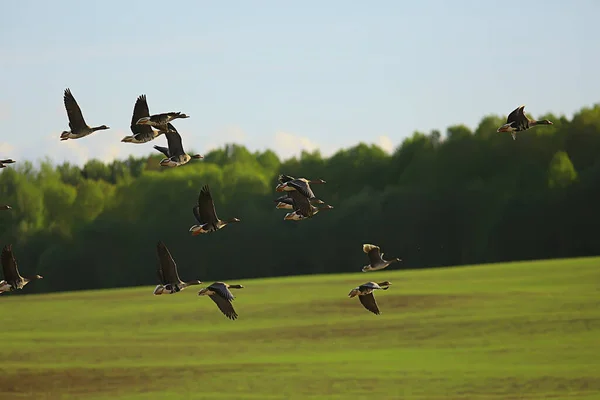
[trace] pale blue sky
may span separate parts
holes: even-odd
[[[443,130],[450,125],[462,122],[474,128],[485,114],[505,115],[522,103],[533,118],[547,112],[571,116],[574,111],[600,101],[599,0],[496,1],[476,0],[371,1],[248,1],[40,1],[22,0],[3,4],[3,21],[0,25],[0,157],[35,160],[47,155],[54,160],[80,163],[94,157],[106,160],[153,153],[152,145],[167,143],[164,137],[143,145],[121,143],[119,139],[128,134],[133,105],[138,94],[146,93],[151,113],[181,110],[192,117],[176,123],[187,149],[204,153],[227,142],[243,143],[252,150],[272,148],[285,157],[316,145],[326,154],[361,141],[395,147],[415,131]],[[105,124],[113,128],[78,140],[59,141],[60,132],[69,127],[61,96],[65,87],[70,87],[89,125]]]

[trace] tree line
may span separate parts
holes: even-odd
[[[358,271],[368,260],[362,252],[362,243],[377,243],[387,255],[403,259],[397,268],[422,268],[517,260],[600,255],[599,215],[595,207],[600,199],[600,105],[579,110],[570,120],[563,116],[544,115],[555,124],[520,133],[515,141],[508,135],[495,132],[505,119],[492,115],[484,117],[474,131],[463,125],[450,126],[446,132],[413,133],[390,155],[375,145],[361,144],[339,151],[327,159],[317,151],[281,161],[273,151],[253,152],[235,143],[206,154],[204,159],[175,169],[158,166],[160,155],[114,161],[107,164],[91,159],[82,168],[66,163],[56,166],[46,160],[38,167],[20,160],[0,172],[0,203],[10,204],[14,209],[0,212],[0,246],[12,242],[22,275],[40,273],[45,279],[27,287],[28,293],[156,284],[156,242],[161,239],[168,246],[179,267],[182,279],[221,280],[259,277]],[[276,181],[279,173],[308,178],[322,178],[328,182],[313,188],[318,197],[335,207],[304,222],[282,221],[286,211],[275,209]],[[210,184],[218,215],[222,218],[238,217],[242,221],[211,234],[192,237],[187,229],[196,222],[191,212],[203,184]]]

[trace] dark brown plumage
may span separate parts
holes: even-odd
[[[214,283],[198,292],[199,296],[205,295],[209,296],[218,307],[221,312],[228,318],[232,320],[236,320],[238,316],[232,304],[234,297],[229,289],[231,288],[242,289],[243,285],[232,285],[222,282],[214,282]]]

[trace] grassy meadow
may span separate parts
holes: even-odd
[[[398,269],[398,263],[388,270],[367,273],[228,281],[245,285],[233,303],[240,317],[234,322],[224,317],[209,298],[197,296],[198,286],[170,296],[152,296],[153,287],[34,295],[4,294],[0,297],[2,357],[0,380],[0,399],[305,399],[569,399],[600,399],[600,257],[410,271]],[[357,299],[346,298],[350,289],[369,280],[391,280],[391,289],[375,292],[382,314],[377,316],[366,311]]]

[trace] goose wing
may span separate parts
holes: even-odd
[[[198,206],[194,208],[194,214],[200,223],[203,224],[207,223],[212,224],[217,224],[218,220],[214,204],[210,190],[209,185],[204,185],[201,189],[198,200]]]
[[[234,298],[233,294],[230,292],[225,284],[221,282],[216,282],[209,286],[209,289],[215,292],[214,294],[209,296],[215,303],[223,314],[230,319],[235,320],[238,316],[233,307],[232,302]]]
[[[72,94],[68,87],[64,92],[64,103],[67,113],[69,121],[69,126],[72,133],[78,132],[87,127],[87,125],[85,121],[80,108],[78,104]]]
[[[358,296],[361,303],[364,307],[364,308],[373,313],[377,315],[381,314],[377,304],[377,303],[373,294],[374,293],[372,293],[364,295],[360,295]]]
[[[296,211],[305,217],[313,216],[313,211],[312,206],[308,198],[298,191],[291,191],[287,193],[292,200],[292,205],[295,211]]]
[[[134,135],[139,134],[148,135],[151,137],[153,134],[151,126],[147,125],[138,125],[136,124],[139,119],[143,117],[150,117],[148,103],[144,94],[138,97],[135,104],[131,121],[130,128]]]
[[[315,196],[308,182],[305,181],[300,179],[293,179],[295,180],[288,181],[287,184],[288,186],[292,187],[305,196],[309,199],[311,199],[315,197]]]
[[[519,123],[527,119],[524,113],[524,105],[517,108],[510,113],[507,118],[507,123],[511,123],[514,122]]]
[[[166,134],[169,151],[171,157],[185,154],[182,143],[182,140],[180,135],[171,123],[167,124],[169,131],[164,133]]]
[[[3,249],[0,257],[3,269],[4,279],[9,283],[15,283],[21,280],[22,278],[19,273],[17,264],[16,260],[12,251],[12,245],[8,243]]]
[[[160,240],[157,245],[157,253],[160,263],[160,275],[163,280],[163,284],[169,283],[173,284],[181,282],[178,273],[176,264],[169,251],[165,244]]]
[[[274,200],[275,203],[279,203],[279,202],[291,205],[293,206],[293,201],[290,195],[288,194],[287,193],[291,193],[292,192],[288,192],[284,195],[282,196],[281,196]]]
[[[384,263],[381,252],[380,247],[375,245],[370,244],[367,244],[363,245],[363,250],[368,256],[371,265],[374,266],[379,264]]]
[[[278,182],[282,184],[293,180],[295,179],[294,177],[282,174],[280,174],[278,178]]]
[[[162,153],[168,158],[170,157],[169,149],[164,147],[155,145],[154,148]]]

